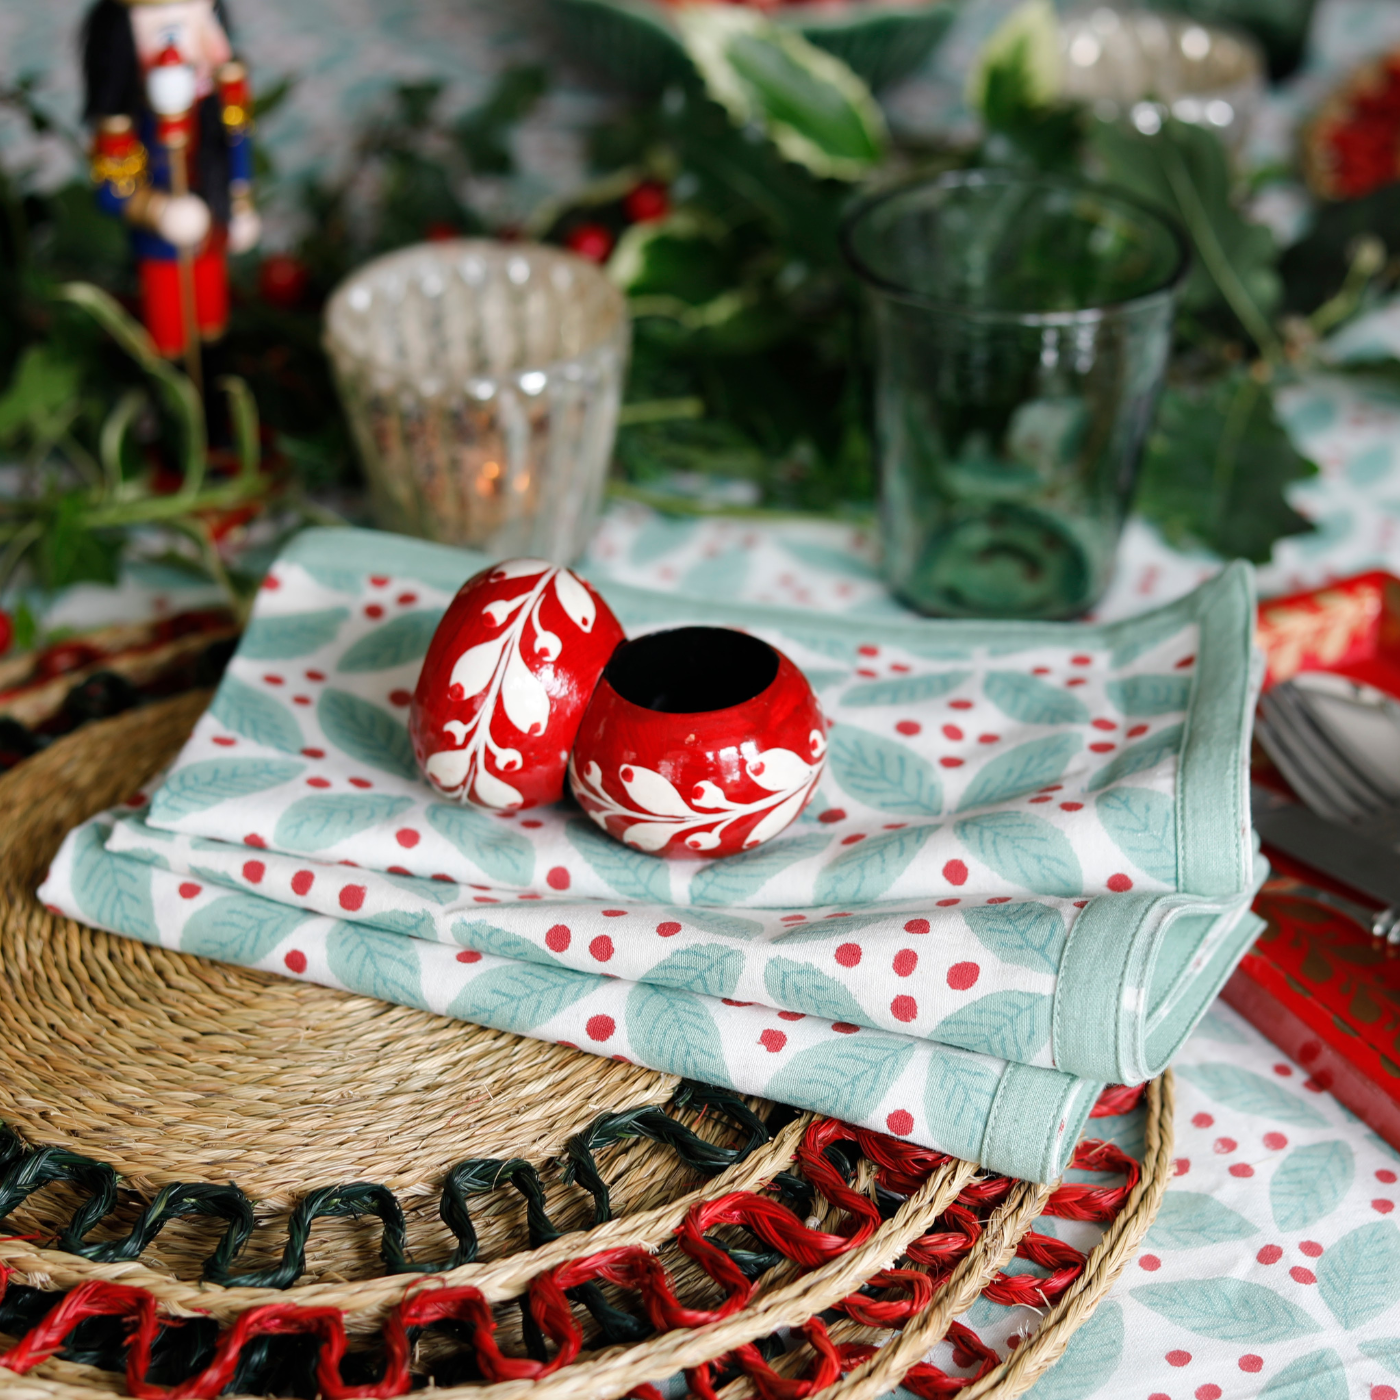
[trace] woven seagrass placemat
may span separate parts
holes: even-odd
[[[15,1284],[69,1296],[25,1346],[22,1377],[0,1336],[3,1394],[71,1400],[101,1392],[150,1392],[139,1360],[130,1376],[50,1356],[89,1306],[119,1318],[206,1318],[223,1329],[215,1355],[181,1392],[211,1398],[242,1377],[238,1348],[263,1325],[313,1332],[324,1355],[338,1332],[378,1359],[373,1394],[395,1395],[431,1374],[440,1390],[482,1395],[433,1368],[448,1344],[428,1332],[393,1366],[392,1330],[419,1326],[427,1287],[472,1338],[475,1373],[492,1397],[618,1396],[688,1368],[697,1393],[777,1398],[791,1376],[840,1400],[872,1400],[905,1376],[918,1393],[941,1394],[942,1372],[921,1380],[925,1354],[981,1292],[1048,1307],[1039,1329],[1004,1362],[954,1330],[954,1362],[978,1367],[967,1400],[1017,1395],[1056,1359],[1137,1247],[1171,1174],[1171,1078],[1148,1087],[1145,1153],[1140,1167],[1113,1150],[1083,1149],[1083,1164],[1127,1176],[1121,1185],[1041,1187],[982,1176],[976,1168],[880,1136],[687,1086],[636,1066],[104,935],[41,908],[31,894],[64,833],[80,820],[128,797],[173,757],[209,697],[193,694],[77,731],[0,781],[0,1123],[0,1202],[12,1233],[0,1241],[0,1263]],[[172,1183],[211,1192],[235,1181],[252,1202],[247,1239],[292,1237],[283,1265],[224,1288],[201,1280],[231,1218],[178,1212]],[[1107,1230],[1087,1257],[1030,1233],[1042,1212],[1102,1222]],[[101,1190],[106,1169],[122,1190],[85,1227],[88,1255],[53,1247]],[[772,1358],[755,1346],[780,1328],[808,1326],[807,1342]],[[1015,1254],[1045,1265],[1046,1280],[1009,1279],[999,1271]],[[335,1363],[306,1383],[332,1400],[349,1395]],[[471,1196],[470,1253],[444,1184],[456,1181],[458,1206]],[[475,1260],[425,1277],[412,1259]],[[485,1315],[498,1319],[499,1361],[481,1339]],[[753,1116],[754,1109],[785,1125],[773,1137]],[[830,1308],[846,1314],[828,1328],[812,1319]],[[741,1287],[727,1259],[732,1253],[751,1277]],[[849,1348],[889,1342],[868,1358]]]

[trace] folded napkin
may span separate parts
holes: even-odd
[[[1052,1070],[1034,1068],[908,1036],[878,1033],[850,1024],[696,992],[512,959],[326,917],[256,894],[236,892],[164,867],[157,851],[141,861],[106,849],[115,813],[78,826],[66,839],[39,894],[48,906],[100,928],[173,949],[296,977],[520,1034],[564,1044],[803,1107],[980,1162],[990,1170],[1039,1182],[1060,1177],[1103,1084]]]
[[[716,862],[670,862],[623,847],[568,805],[501,817],[441,802],[417,777],[403,719],[436,620],[459,584],[487,561],[454,550],[370,532],[315,531],[299,536],[277,562],[218,695],[146,811],[90,825],[71,835],[43,893],[49,903],[109,929],[628,1058],[836,1114],[1038,1180],[1058,1171],[1099,1081],[1136,1082],[1158,1072],[1190,1030],[1258,928],[1247,906],[1260,877],[1248,821],[1246,755],[1258,671],[1251,661],[1252,579],[1240,565],[1165,610],[1112,626],[855,620],[690,600],[608,585],[605,595],[631,633],[693,622],[742,626],[781,647],[809,674],[832,724],[827,772],[805,818],[764,848]],[[489,974],[491,987],[547,986],[548,994],[471,992]],[[105,885],[141,892],[114,904]]]

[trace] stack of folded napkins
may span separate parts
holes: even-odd
[[[487,561],[460,551],[377,533],[319,530],[298,536],[267,577],[249,628],[209,711],[149,801],[97,817],[69,834],[39,896],[52,907],[120,935],[438,1012],[832,1114],[1035,1181],[1059,1175],[1104,1082],[1136,1083],[1161,1071],[1258,931],[1248,906],[1264,872],[1249,827],[1247,757],[1256,686],[1251,573],[1242,564],[1161,611],[1111,626],[857,619],[698,601],[607,585],[606,598],[631,634],[694,622],[742,627],[777,645],[806,671],[832,724],[827,769],[804,817],[765,847],[715,862],[666,861],[623,846],[571,805],[498,815],[440,801],[418,775],[405,725],[409,699],[438,618],[460,584]]]

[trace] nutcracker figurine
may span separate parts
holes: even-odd
[[[196,384],[201,384],[201,347],[221,338],[228,320],[227,254],[252,248],[260,236],[260,219],[253,205],[250,95],[245,68],[233,58],[222,0],[98,0],[86,17],[82,38],[86,98],[85,119],[95,126],[91,168],[100,207],[130,224],[138,269],[143,320],[161,355],[183,357]]]

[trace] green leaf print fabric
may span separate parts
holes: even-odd
[[[117,931],[183,946],[184,926],[211,900],[240,896],[297,916],[284,938],[226,938],[252,964],[760,1092],[779,1079],[790,1102],[859,1105],[861,1119],[1037,1179],[1061,1163],[1081,1105],[1100,1081],[1137,1082],[1155,1074],[1189,1031],[1254,934],[1249,902],[1262,873],[1249,830],[1245,760],[1256,678],[1251,664],[1252,588],[1247,568],[1236,568],[1142,622],[1106,626],[825,619],[770,608],[604,587],[630,633],[695,622],[745,627],[822,675],[831,756],[809,811],[772,843],[723,860],[668,862],[618,843],[567,807],[501,815],[441,802],[415,773],[406,710],[434,620],[483,560],[456,550],[371,532],[308,531],[290,544],[263,584],[246,644],[148,810],[102,827],[115,887],[135,890],[108,919],[53,875],[50,902]],[[1024,1151],[982,1140],[999,1096],[1032,1106]],[[741,1010],[753,1022],[747,1045],[731,1032]]]

